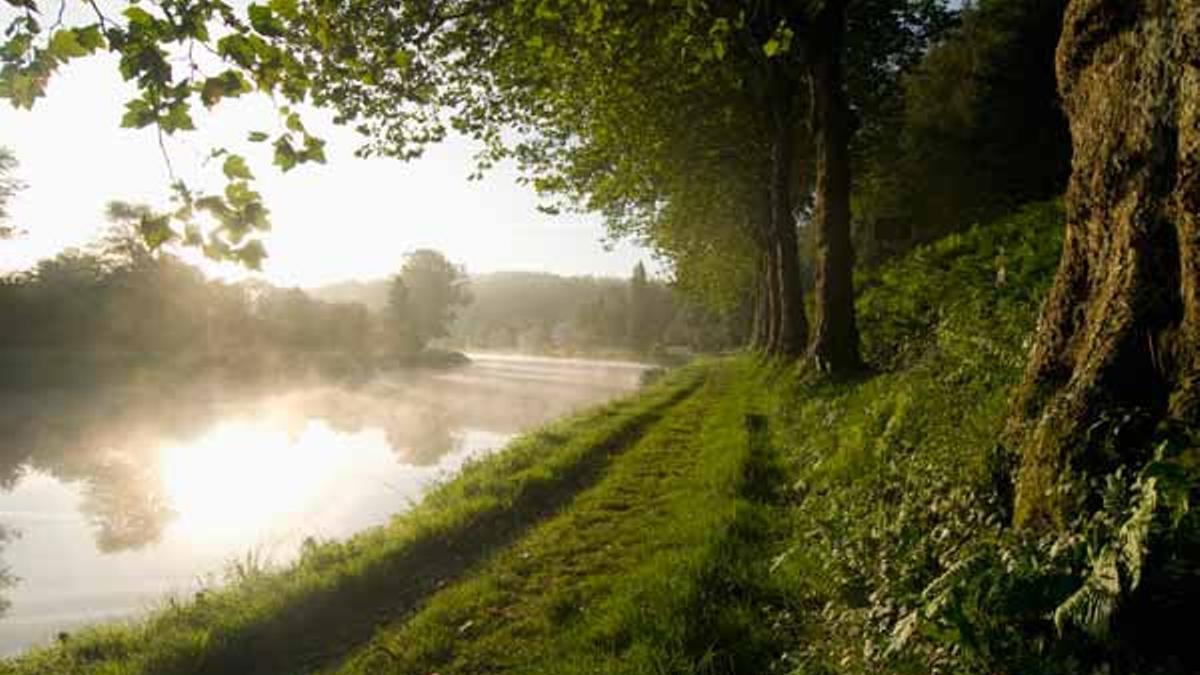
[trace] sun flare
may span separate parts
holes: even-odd
[[[310,421],[296,434],[250,421],[235,421],[218,427],[197,442],[168,448],[163,453],[164,482],[171,504],[178,514],[178,525],[196,536],[221,538],[252,534],[269,524],[314,508],[324,489],[331,484],[339,464],[339,445],[335,434],[325,423]]]

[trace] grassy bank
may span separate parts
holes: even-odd
[[[744,638],[751,620],[738,625],[736,604],[722,606],[717,617],[711,604],[715,568],[728,575],[730,569],[714,563],[724,557],[752,505],[741,502],[746,484],[757,481],[768,458],[764,447],[750,443],[744,423],[765,390],[749,362],[722,363],[698,394],[666,415],[644,436],[613,461],[600,483],[576,497],[569,509],[544,522],[511,547],[499,552],[464,582],[436,595],[418,614],[385,626],[349,660],[330,671],[349,673],[506,672],[533,673],[616,673],[693,672],[716,641]],[[753,672],[764,664],[750,656],[741,663],[741,672]]]

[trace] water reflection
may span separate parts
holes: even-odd
[[[188,589],[200,575],[219,570],[225,561],[253,550],[281,562],[290,557],[305,536],[338,537],[386,520],[439,476],[452,472],[470,457],[501,445],[514,432],[635,387],[641,368],[628,365],[485,357],[466,369],[440,374],[391,374],[354,389],[314,385],[282,391],[231,388],[201,383],[164,390],[131,385],[90,392],[55,391],[0,399],[0,525],[23,533],[2,552],[21,583],[5,592],[3,564],[0,568],[0,593],[14,601],[8,616],[0,620],[0,653],[10,652],[79,622],[137,611],[166,591]]]

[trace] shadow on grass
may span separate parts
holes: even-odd
[[[532,481],[509,503],[482,512],[458,530],[434,537],[423,538],[375,566],[367,574],[339,577],[334,588],[302,598],[272,622],[255,626],[252,633],[243,633],[208,652],[196,673],[285,673],[310,672],[336,662],[358,645],[368,640],[380,625],[401,619],[415,611],[429,595],[460,578],[464,573],[499,550],[511,544],[538,523],[565,507],[577,494],[598,482],[611,459],[631,446],[668,411],[699,389],[705,378],[699,378],[659,404],[635,416],[610,435],[585,450],[579,459],[551,480]]]

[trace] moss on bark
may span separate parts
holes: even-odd
[[[1072,0],[1067,12],[1057,58],[1058,77],[1074,145],[1073,172],[1067,195],[1068,220],[1062,260],[1037,329],[1023,385],[1018,393],[1012,427],[1023,448],[1015,511],[1017,524],[1037,527],[1062,523],[1088,496],[1080,490],[1083,477],[1138,459],[1129,449],[1158,422],[1172,420],[1191,425],[1197,422],[1197,376],[1200,364],[1200,230],[1197,225],[1200,184],[1200,133],[1198,69],[1200,65],[1200,6],[1196,0]],[[1113,431],[1119,428],[1126,435],[1113,441]]]

